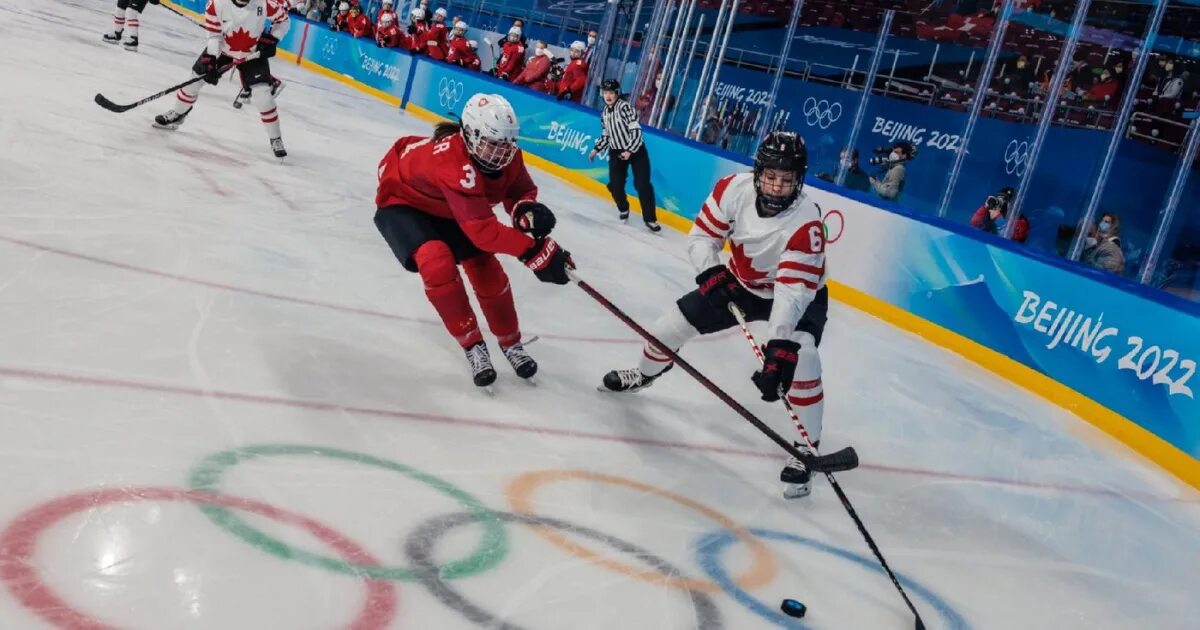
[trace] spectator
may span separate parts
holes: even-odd
[[[395,15],[393,11],[392,13],[381,13],[380,20],[376,29],[376,42],[379,47],[386,48],[395,48],[408,49],[410,45],[405,34],[397,25],[395,21]]]
[[[883,159],[882,164],[885,175],[883,181],[871,176],[868,180],[873,190],[880,198],[891,201],[897,201],[902,193],[906,178],[906,169],[905,162],[914,157],[915,150],[912,144],[904,141],[895,143],[887,157]],[[876,164],[876,159],[871,161]]]
[[[596,142],[588,158],[590,163],[602,151],[607,151],[609,156],[609,179],[608,188],[618,209],[620,221],[628,220],[630,209],[625,189],[628,171],[632,167],[635,187],[642,209],[644,225],[653,232],[661,232],[661,227],[657,221],[655,192],[651,180],[651,165],[649,156],[643,141],[643,135],[636,111],[620,94],[620,83],[614,79],[607,79],[602,82],[600,91],[605,104],[601,111],[602,135]]]
[[[844,167],[846,172],[843,186],[850,190],[869,193],[871,189],[868,173],[862,169],[859,161],[860,157],[857,149],[847,149],[840,151],[838,169]],[[816,175],[820,179],[830,182],[834,182],[836,173],[823,172]]]
[[[526,63],[523,70],[512,80],[515,85],[526,87],[539,92],[548,92],[546,82],[551,66],[552,53],[543,40],[535,43],[533,54]]]
[[[1026,55],[1020,55],[1013,67],[1007,68],[1002,79],[1003,86],[1001,90],[1011,94],[1015,94],[1021,96],[1028,94],[1031,84],[1036,81],[1035,73],[1029,64],[1029,61]]]
[[[348,21],[350,17],[349,13],[350,7],[348,2],[343,1],[339,4],[337,13],[332,19],[331,26],[333,31],[344,32],[348,30]]]
[[[1105,213],[1086,239],[1086,245],[1081,255],[1080,261],[1090,266],[1109,271],[1116,274],[1122,274],[1125,266],[1125,257],[1121,247],[1120,236],[1120,221],[1116,214]]]
[[[989,196],[973,215],[970,221],[971,226],[992,234],[999,234],[1005,229],[1007,212],[1015,192],[1012,187],[1004,187],[998,194]],[[1028,219],[1023,215],[1017,218],[1012,235],[1012,240],[1022,243],[1026,242],[1029,234],[1030,225]]]
[[[700,137],[701,142],[711,145],[715,145],[720,141],[722,128],[723,128],[720,115],[715,105],[710,104],[705,115]]]
[[[637,101],[635,106],[640,115],[641,122],[649,123],[649,116],[651,115],[654,101],[657,96],[657,92],[662,88],[663,79],[661,68],[654,81]],[[664,109],[668,112],[675,107],[675,99],[673,95],[667,95]]]
[[[426,12],[420,7],[414,7],[410,13],[410,23],[407,29],[410,45],[410,49],[415,55],[424,52],[425,33],[428,29],[428,24],[426,20]]]
[[[514,19],[512,27],[518,29],[519,39],[520,44],[524,47],[528,47],[527,38],[523,33],[524,23],[522,19]]]
[[[525,62],[525,46],[522,42],[521,28],[517,26],[512,26],[509,31],[505,40],[502,45],[502,53],[500,59],[495,68],[495,74],[498,78],[509,81],[518,76],[523,69]]]
[[[570,47],[570,60],[557,86],[556,94],[559,100],[570,100],[577,103],[581,102],[582,93],[586,85],[589,69],[587,63],[583,58],[586,51],[586,45],[581,41],[574,41]]]
[[[587,35],[587,47],[584,56],[584,60],[590,68],[593,62],[593,55],[595,50],[595,46],[598,38],[598,33],[594,30],[590,30]]]
[[[1098,81],[1091,86],[1087,91],[1085,95],[1086,100],[1107,103],[1115,102],[1119,95],[1121,87],[1121,83],[1117,81],[1111,70],[1106,68],[1101,71]]]
[[[434,13],[432,21],[425,32],[424,37],[425,51],[431,59],[446,60],[448,50],[447,39],[447,28],[445,22],[447,14],[445,8],[438,8]]]
[[[389,15],[392,19],[392,25],[398,28],[398,16],[394,9],[394,4],[393,0],[383,0],[381,8],[376,18],[377,25],[376,30],[381,30],[384,17]]]
[[[349,10],[349,17],[347,21],[347,30],[354,38],[369,38],[373,37],[373,31],[371,21],[362,11],[361,7],[356,5],[352,5]]]

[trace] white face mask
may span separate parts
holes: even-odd
[[[538,50],[538,54],[549,57],[551,56],[551,54],[548,48],[541,48],[539,49]]]
[[[654,84],[656,89],[657,89],[661,88],[662,80],[661,78],[656,78],[655,82]]]
[[[890,161],[895,162],[899,162],[901,159],[901,153],[898,151],[893,151],[889,156]]]
[[[850,168],[853,164],[852,160],[847,157],[843,157],[840,161],[841,165],[846,168]]]
[[[1086,237],[1086,246],[1090,248],[1096,246],[1098,242],[1095,237]]]
[[[594,45],[596,38],[590,35],[587,39],[588,45]]]

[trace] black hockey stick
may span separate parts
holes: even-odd
[[[824,473],[850,470],[858,466],[858,457],[852,446],[830,454],[819,456],[806,452],[802,452],[765,424],[752,413],[676,353],[673,349],[669,348],[586,282],[571,271],[571,278],[577,285],[602,306],[635,331],[640,336],[655,347],[732,409],[792,456],[798,458],[808,469]]]
[[[203,74],[168,88],[128,105],[117,105],[102,94],[97,93],[94,100],[100,106],[109,111],[117,113],[122,113],[138,107],[205,79]],[[258,57],[257,53],[240,60],[236,60],[218,70],[218,74],[222,75],[231,69]]]
[[[908,608],[915,615],[915,629],[924,630],[925,626],[919,613],[890,567],[847,496],[830,471],[819,471],[825,473],[827,479],[868,546],[895,587],[899,592]],[[765,360],[760,347],[748,327],[743,313],[736,305],[730,304],[729,309],[737,321],[745,337],[750,344],[760,364]],[[780,399],[808,445],[816,450],[816,446],[810,437],[785,395],[781,395]]]
[[[177,15],[186,19],[186,20],[200,28],[204,28],[204,25],[185,13],[166,4],[158,4],[163,8]]]

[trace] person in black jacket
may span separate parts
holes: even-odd
[[[605,105],[601,112],[603,131],[589,156],[589,163],[602,151],[608,150],[609,156],[609,188],[622,221],[627,220],[629,213],[629,205],[625,189],[628,170],[632,167],[634,180],[646,227],[653,232],[661,232],[661,227],[657,221],[655,192],[651,180],[651,164],[636,111],[628,101],[621,97],[619,82],[614,79],[604,79],[600,89]]]

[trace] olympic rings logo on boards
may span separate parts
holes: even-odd
[[[804,114],[806,123],[810,126],[818,126],[822,129],[827,129],[842,116],[843,110],[840,102],[831,102],[825,99],[818,100],[814,97],[809,97],[803,102],[802,113]]]
[[[441,106],[450,109],[454,109],[464,96],[465,86],[463,82],[452,79],[448,77],[442,77],[439,82],[438,96]]]
[[[1011,175],[1023,176],[1027,168],[1030,157],[1030,144],[1025,141],[1018,141],[1014,139],[1009,142],[1004,153],[1004,159],[1006,172]]]
[[[826,244],[831,245],[840,240],[845,231],[846,224],[844,214],[839,210],[833,209],[825,213],[823,220],[823,224],[825,233],[825,240]]]

